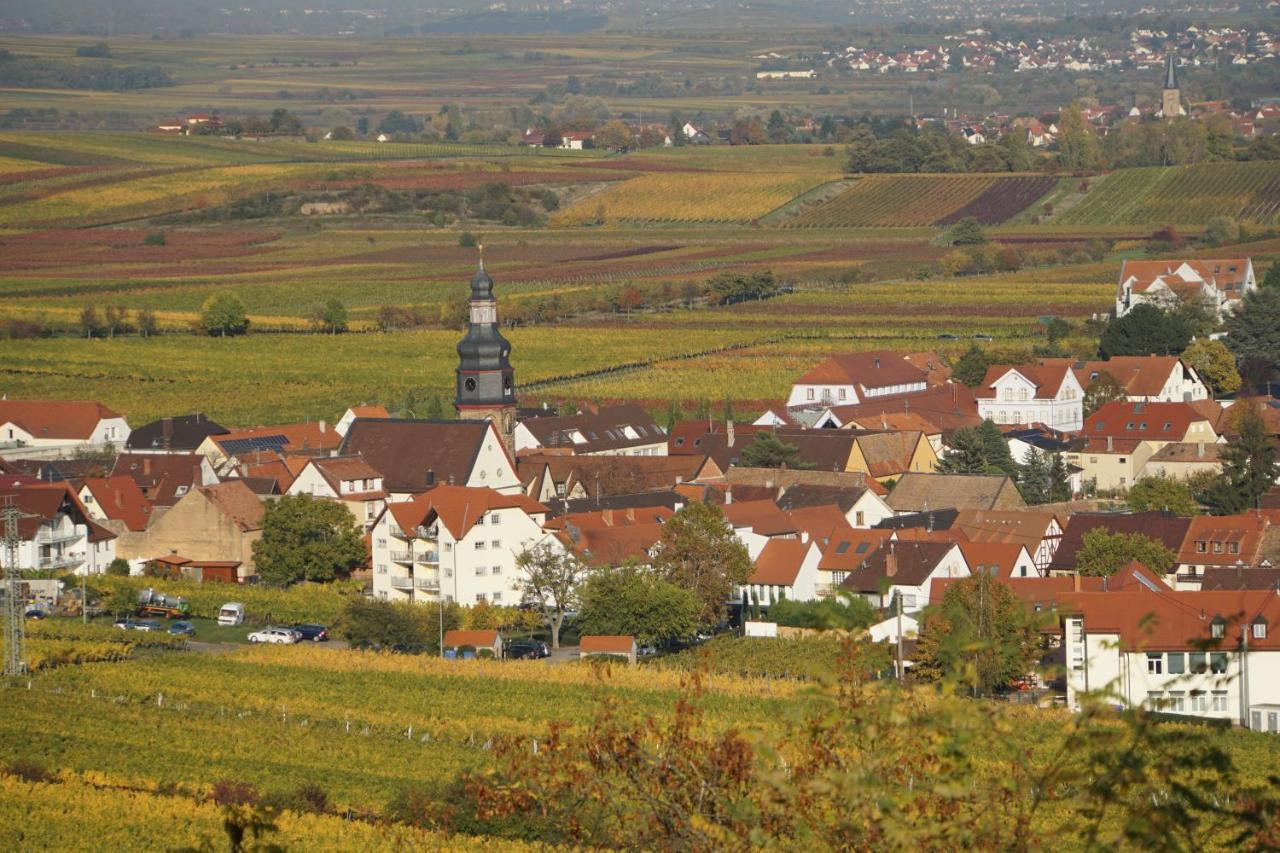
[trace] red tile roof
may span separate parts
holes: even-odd
[[[1200,516],[1192,518],[1177,556],[1178,564],[1199,565],[1233,566],[1240,562],[1247,566],[1253,565],[1259,559],[1259,551],[1265,533],[1272,523],[1270,516],[1272,510],[1229,516]],[[1197,548],[1202,544],[1205,550],[1201,553]]]
[[[96,505],[108,519],[122,522],[129,531],[144,531],[151,517],[152,508],[135,481],[127,475],[117,475],[105,478],[86,478],[82,485],[90,491]]]
[[[1105,404],[1085,420],[1083,435],[1091,441],[1090,448],[1092,452],[1094,440],[1107,438],[1159,441],[1183,441],[1192,423],[1209,420],[1189,404],[1180,402],[1158,402],[1138,403],[1116,400]]]
[[[624,654],[628,655],[635,651],[636,642],[634,636],[628,635],[588,635],[580,637],[580,653],[591,654]]]
[[[960,541],[958,544],[965,559],[973,574],[978,574],[981,567],[995,567],[994,576],[1001,579],[1014,578],[1014,569],[1026,550],[1025,546],[1016,543]]]
[[[499,640],[498,630],[488,629],[486,630],[450,630],[445,633],[443,643],[446,648],[456,648],[464,646],[471,646],[477,648],[492,648]]]
[[[1270,628],[1264,638],[1249,637],[1249,646],[1255,650],[1280,650],[1280,598],[1271,590],[1245,590],[1154,593],[1144,590],[1135,592],[1075,593],[1061,598],[1059,612],[1082,615],[1087,633],[1118,633],[1122,647],[1131,650],[1201,650],[1211,639],[1211,624],[1219,616],[1228,623],[1220,648],[1234,650],[1238,645],[1242,628],[1260,617]]]
[[[84,440],[89,439],[101,420],[120,417],[116,412],[97,402],[30,400],[0,400],[0,424],[13,423],[37,439],[55,439]]]
[[[796,380],[795,385],[856,385],[867,388],[876,388],[897,385],[927,382],[927,372],[907,361],[901,353],[890,351],[870,351],[835,356],[816,366]]]
[[[857,568],[885,542],[891,538],[895,531],[878,529],[851,529],[834,534],[824,551],[818,567],[820,571],[850,571]]]
[[[266,506],[247,485],[239,480],[234,479],[209,486],[198,487],[198,491],[211,503],[227,516],[243,531],[261,530]]]
[[[756,559],[753,573],[747,581],[752,584],[789,586],[794,584],[811,546],[797,539],[775,539],[768,542]]]
[[[797,533],[796,526],[784,511],[783,513],[772,500],[752,500],[723,505],[725,519],[736,529],[749,528],[758,535],[770,537]]]
[[[174,505],[183,493],[200,484],[203,456],[192,454],[122,453],[117,456],[111,476],[126,475],[131,477],[154,506],[169,507]]]
[[[646,565],[651,561],[650,552],[662,539],[662,525],[655,524],[637,524],[623,527],[582,529],[576,542],[567,534],[561,534],[561,541],[574,548],[588,564],[595,567],[614,566],[633,560]]]
[[[975,392],[975,396],[980,399],[995,399],[997,392],[994,384],[1010,372],[1015,372],[1035,386],[1035,399],[1046,399],[1056,397],[1070,369],[1067,365],[1052,364],[1048,365],[993,365],[989,367],[983,380]]]
[[[463,539],[479,519],[488,511],[498,509],[518,508],[530,515],[547,514],[548,508],[523,494],[505,495],[492,489],[441,485],[406,502],[388,504],[387,510],[403,531],[411,531],[435,517],[442,522],[456,540]]]

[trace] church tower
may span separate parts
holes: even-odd
[[[513,437],[516,404],[513,368],[509,360],[511,345],[498,329],[497,309],[492,280],[485,270],[482,257],[470,284],[469,323],[467,333],[457,346],[459,365],[456,372],[456,395],[454,403],[461,420],[492,420],[509,453],[514,453]]]
[[[1162,92],[1162,102],[1161,113],[1164,118],[1170,119],[1184,114],[1181,101],[1174,54],[1171,52],[1166,54],[1165,63],[1165,79]]]

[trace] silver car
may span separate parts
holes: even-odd
[[[248,642],[254,643],[292,644],[298,642],[299,638],[298,633],[290,629],[284,628],[268,627],[261,630],[253,632],[248,635]]]

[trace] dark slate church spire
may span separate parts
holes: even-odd
[[[457,346],[459,364],[456,373],[456,387],[455,406],[461,419],[493,421],[509,450],[514,425],[515,397],[514,371],[510,363],[511,343],[499,332],[496,298],[493,291],[493,282],[483,265],[482,248],[477,270],[470,282],[469,323],[466,334]]]
[[[1165,67],[1165,80],[1163,88],[1167,90],[1171,89],[1175,90],[1179,88],[1177,77],[1175,55],[1171,52],[1166,54]]]

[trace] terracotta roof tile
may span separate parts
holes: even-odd
[[[131,531],[137,532],[145,529],[151,517],[152,508],[133,479],[125,474],[104,478],[89,478],[83,481],[82,486],[88,489],[92,496],[95,504],[108,519],[122,522]]]
[[[636,640],[632,635],[587,635],[580,638],[579,653],[592,654],[631,654],[635,649]]]
[[[0,400],[0,424],[13,423],[37,439],[87,440],[101,420],[120,417],[117,413],[98,402],[33,400]]]
[[[796,539],[773,539],[768,542],[757,557],[753,573],[747,581],[752,584],[790,586],[794,584],[812,545]]]
[[[209,486],[198,487],[199,492],[244,531],[261,530],[266,507],[255,493],[243,482],[233,479]]]

